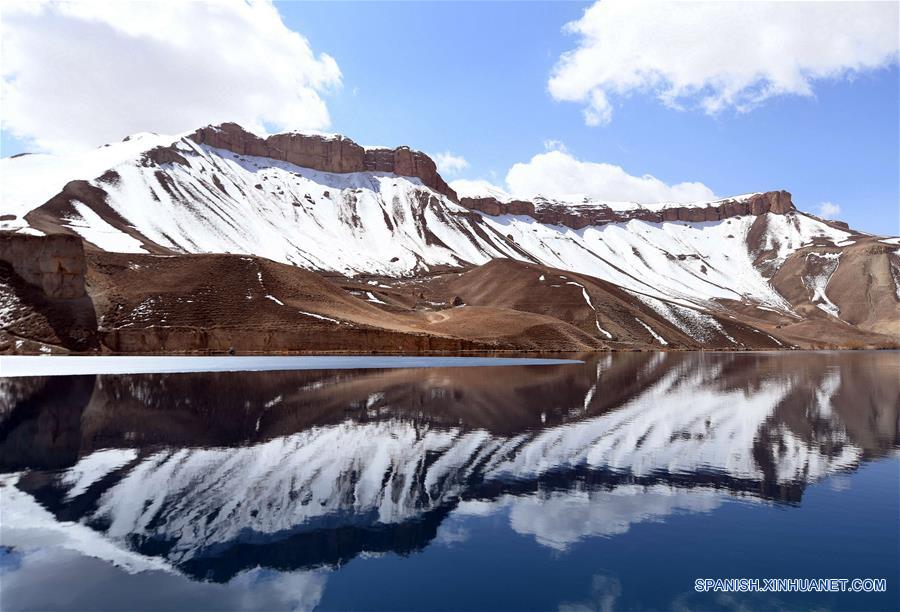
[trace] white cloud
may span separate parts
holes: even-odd
[[[483,179],[458,179],[449,183],[460,197],[492,196],[502,201],[516,198],[529,199],[539,195],[551,198],[578,200],[586,196],[592,199],[611,202],[633,202],[644,204],[663,202],[688,202],[713,200],[717,197],[709,187],[699,182],[683,182],[670,185],[651,175],[636,176],[628,173],[622,167],[612,164],[583,161],[572,156],[559,141],[547,140],[544,144],[548,151],[534,156],[530,161],[517,163],[510,168],[505,179],[505,188]]]
[[[234,121],[263,134],[267,126],[276,129],[319,129],[329,125],[329,115],[321,94],[341,85],[341,73],[334,59],[323,53],[316,56],[305,38],[285,26],[276,8],[269,2],[248,3],[239,0],[216,2],[92,2],[56,3],[38,2],[4,3],[1,32],[4,58],[2,69],[3,127],[19,138],[32,140],[38,148],[57,151],[114,141],[134,132],[178,133],[211,123]]]
[[[480,197],[489,196],[497,198],[499,200],[506,200],[510,198],[509,194],[506,191],[486,180],[480,179],[474,180],[460,179],[449,182],[450,187],[455,191],[460,198],[467,197]]]
[[[544,149],[547,151],[552,151],[556,150],[566,152],[567,148],[565,144],[561,141],[556,139],[548,139],[543,142]]]
[[[593,4],[580,19],[566,25],[566,30],[579,36],[578,47],[561,56],[549,81],[549,92],[559,100],[585,103],[584,117],[588,126],[608,123],[612,116],[611,97],[639,93],[651,93],[671,107],[682,108],[697,105],[710,115],[730,108],[745,112],[774,95],[812,95],[815,80],[843,78],[891,64],[898,59],[898,4],[894,2],[857,3],[807,2],[710,2],[698,3],[604,1]]]
[[[617,165],[582,161],[563,151],[552,151],[536,155],[529,162],[513,164],[506,177],[507,188],[513,196],[526,198],[538,195],[561,198],[586,196],[595,199],[608,201],[635,202],[643,204],[668,201],[683,202],[715,199],[715,193],[701,182],[684,182],[670,185],[651,175],[633,176]]]
[[[841,213],[841,210],[840,206],[836,204],[829,202],[823,202],[819,205],[818,216],[825,219],[830,219]]]
[[[464,157],[456,155],[450,152],[445,152],[434,155],[433,157],[438,169],[441,174],[453,175],[468,167],[468,162]]]

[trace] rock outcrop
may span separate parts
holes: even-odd
[[[546,200],[527,201],[517,200],[502,202],[492,197],[474,198],[461,198],[460,204],[469,209],[479,211],[492,216],[509,214],[530,216],[545,224],[566,226],[577,230],[584,227],[637,219],[649,222],[679,221],[692,222],[716,221],[743,215],[784,214],[796,210],[787,191],[773,191],[757,194],[739,199],[721,200],[704,206],[674,205],[657,210],[638,207],[623,211],[618,211],[602,204],[587,204],[574,206],[565,203]]]
[[[344,136],[330,136],[289,133],[276,134],[263,139],[243,129],[240,125],[233,123],[224,123],[217,126],[205,126],[188,136],[193,142],[231,151],[239,155],[261,156],[324,172],[341,173],[372,171],[393,173],[398,175],[419,178],[423,184],[457,202],[457,194],[439,175],[435,162],[426,154],[403,146],[392,149],[382,148],[365,148]]]
[[[506,214],[517,215],[523,215],[535,217],[535,206],[532,202],[521,200],[514,200],[507,202],[502,202],[492,197],[479,197],[477,198],[465,197],[460,200],[460,204],[466,208],[479,211],[492,216],[497,216]]]
[[[97,321],[92,301],[86,290],[86,261],[81,237],[68,234],[34,235],[0,231],[0,353],[43,354],[96,351],[98,347],[97,336]]]
[[[78,236],[65,234],[55,234],[39,236],[9,232],[0,232],[0,260],[7,262],[20,277],[28,283],[40,289],[48,298],[65,299],[81,298],[85,296],[85,278],[86,266],[82,240]]]

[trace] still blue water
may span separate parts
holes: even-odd
[[[390,610],[795,609],[900,610],[900,353],[631,353],[580,357],[584,363],[473,368],[152,374],[0,378],[0,604],[2,610],[170,609],[203,610],[262,609]],[[696,593],[695,578],[885,578],[886,593]]]

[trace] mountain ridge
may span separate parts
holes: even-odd
[[[328,320],[340,320],[340,291],[385,314],[358,322],[368,329],[365,350],[600,350],[611,348],[767,348],[840,345],[891,346],[900,336],[900,240],[865,234],[797,210],[788,191],[762,192],[698,203],[646,205],[547,199],[457,198],[426,154],[407,148],[362,147],[344,136],[288,133],[261,138],[234,124],[221,124],[176,137],[142,134],[75,159],[30,156],[2,160],[3,175],[13,178],[4,188],[4,207],[23,213],[0,216],[1,241],[0,258],[12,267],[8,272],[46,290],[68,273],[81,274],[98,321],[121,319],[121,309],[145,308],[143,285],[176,292],[177,286],[108,273],[117,266],[146,266],[146,256],[171,259],[153,266],[160,275],[183,274],[183,266],[208,266],[198,255],[220,258],[238,255],[281,263],[330,278],[336,287],[327,291],[334,303],[314,312]],[[326,342],[288,344],[271,339],[278,325],[297,325],[278,314],[260,342],[249,340],[256,328],[251,324],[242,332],[207,333],[225,320],[205,319],[180,343],[163,310],[148,318],[138,343],[113,340],[138,333],[133,329],[108,334],[98,322],[91,350],[223,351],[231,347],[229,333],[241,338],[238,350],[354,350],[345,329]],[[246,318],[267,317],[234,296],[285,302],[285,296],[261,294],[248,285],[238,257],[215,263],[223,274],[236,276],[210,296]],[[63,252],[42,252],[41,234],[78,236],[86,244],[85,274]],[[8,304],[24,305],[13,278],[5,286]],[[39,262],[41,279],[21,262],[30,248]],[[100,288],[126,281],[114,301]],[[520,294],[503,302],[493,298],[512,287]],[[310,281],[299,272],[288,275],[301,287]],[[436,340],[397,340],[397,333]],[[7,350],[33,345],[9,340]],[[477,277],[479,292],[466,289]],[[44,201],[40,200],[62,182],[62,187]],[[44,340],[62,339],[47,330]],[[7,314],[0,322],[21,321]],[[235,331],[241,320],[228,319]]]

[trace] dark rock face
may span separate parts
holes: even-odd
[[[82,240],[77,236],[65,234],[54,234],[43,236],[28,235],[9,232],[0,232],[0,260],[7,262],[20,277],[28,283],[42,290],[47,297],[65,299],[79,298],[85,296],[85,278],[86,266]]]
[[[462,198],[460,202],[463,206],[472,210],[477,210],[493,216],[506,214],[517,215],[525,215],[535,217],[535,206],[532,202],[520,200],[515,200],[508,202],[501,202],[492,197],[485,197],[481,198]]]
[[[533,202],[517,200],[509,202],[501,202],[492,197],[476,198],[462,198],[460,202],[462,206],[494,216],[506,214],[531,216],[541,223],[566,226],[575,229],[596,225],[637,219],[649,222],[681,221],[692,222],[717,221],[741,215],[785,214],[795,210],[788,191],[773,191],[754,195],[744,200],[726,200],[705,206],[674,206],[658,211],[636,208],[632,210],[618,212],[602,205],[573,207],[558,203],[542,203],[538,209]]]
[[[325,172],[344,173],[368,171],[389,172],[399,175],[419,178],[423,184],[457,202],[457,195],[438,173],[435,162],[423,153],[404,146],[393,149],[366,149],[349,139],[341,136],[330,137],[292,133],[276,134],[263,139],[245,130],[235,123],[225,123],[220,125],[201,128],[188,137],[195,142],[231,151],[239,155],[262,156]]]
[[[188,166],[188,161],[172,147],[164,146],[159,146],[146,152],[143,157],[143,165],[148,166],[152,164],[159,165],[169,163],[176,163],[184,166]]]
[[[83,352],[97,349],[97,321],[92,301],[86,291],[86,260],[80,237],[67,234],[39,236],[0,232],[0,290],[8,308],[0,333],[0,354],[11,353],[29,354],[47,350]]]

